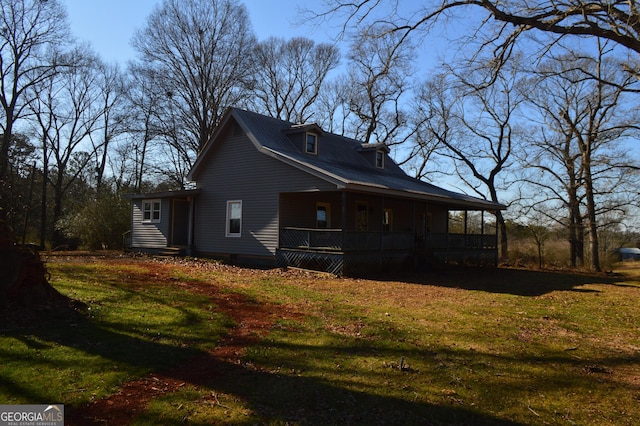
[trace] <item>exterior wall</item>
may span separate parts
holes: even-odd
[[[342,193],[338,191],[331,192],[315,192],[282,194],[280,200],[280,216],[281,226],[308,228],[316,228],[316,206],[318,202],[330,204],[330,228],[340,228],[350,231],[356,230],[356,204],[361,203],[366,204],[368,213],[367,228],[368,232],[377,232],[382,230],[382,212],[386,209],[392,209],[392,221],[391,232],[409,232],[414,228],[416,238],[425,238],[425,232],[447,233],[448,211],[446,206],[390,197],[383,197],[376,195],[356,193],[347,193],[346,200],[346,211],[345,224],[342,223]]]
[[[197,178],[197,185],[201,190],[196,204],[194,241],[196,252],[204,254],[255,257],[274,257],[278,245],[279,231],[278,213],[280,193],[285,192],[320,190],[324,191],[335,190],[335,186],[259,152],[245,134],[237,136],[228,131],[219,138],[210,153],[205,166]],[[241,237],[226,237],[226,203],[231,200],[242,200]]]
[[[428,211],[430,215],[430,227],[429,231],[435,233],[444,233],[448,232],[448,210],[446,206],[433,205],[429,205]]]
[[[160,223],[143,223],[142,218],[142,203],[146,200],[136,199],[132,201],[131,244],[131,249],[142,248],[157,249],[167,247],[168,243],[170,218],[170,204],[168,199],[161,199]]]
[[[332,192],[289,193],[280,195],[280,226],[306,228],[316,228],[316,209],[317,203],[324,203],[330,205],[330,221],[329,228],[342,228],[341,218],[342,212],[341,204],[342,196],[340,192],[336,191]]]

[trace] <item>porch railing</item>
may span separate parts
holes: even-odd
[[[429,233],[425,240],[416,240],[412,232],[376,232],[344,231],[340,229],[323,229],[286,227],[280,230],[280,248],[334,251],[369,251],[392,250],[431,249],[467,249],[484,250],[495,249],[497,245],[496,235],[462,234]]]
[[[497,249],[497,235],[465,234],[460,234],[452,233],[448,234],[444,233],[429,233],[424,241],[418,243],[418,247],[429,248],[469,249]]]

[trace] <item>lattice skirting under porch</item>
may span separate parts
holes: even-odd
[[[287,249],[277,249],[276,254],[277,266],[284,267],[288,266],[327,272],[340,276],[343,272],[344,262],[344,257],[342,253],[336,253],[318,252]]]

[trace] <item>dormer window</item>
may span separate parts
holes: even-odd
[[[384,167],[384,158],[385,156],[383,151],[381,150],[376,150],[375,157],[375,163],[376,167],[383,169]]]
[[[307,132],[306,134],[305,145],[305,149],[306,153],[313,154],[317,154],[317,136],[316,134]]]

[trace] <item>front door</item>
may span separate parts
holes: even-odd
[[[172,216],[171,245],[176,246],[188,246],[189,215],[189,203],[187,200],[175,199],[173,201]]]

